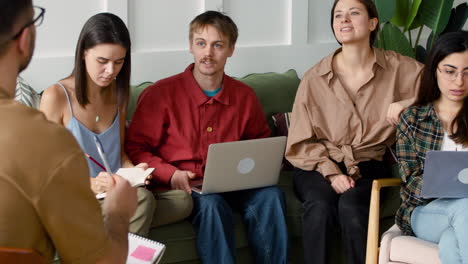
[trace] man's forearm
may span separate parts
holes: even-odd
[[[104,218],[104,224],[107,232],[109,236],[111,242],[111,246],[109,251],[105,255],[98,263],[125,263],[127,258],[128,250],[128,236],[129,220],[121,216],[117,215],[108,215],[106,214]]]

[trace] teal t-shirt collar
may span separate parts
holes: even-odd
[[[213,97],[219,93],[221,91],[222,87],[221,85],[219,88],[213,91],[209,91],[203,90],[204,93],[209,97]]]

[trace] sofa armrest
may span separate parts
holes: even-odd
[[[400,178],[386,178],[382,179],[373,180],[369,213],[368,231],[366,255],[366,264],[376,264],[378,259],[379,231],[380,205],[380,193],[381,189],[385,187],[400,186],[402,182]]]
[[[393,238],[397,237],[402,235],[402,231],[400,230],[396,224],[393,225],[393,226],[382,234],[379,251],[378,262],[380,264],[385,264],[390,263],[390,259],[391,245]]]

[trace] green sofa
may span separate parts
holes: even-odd
[[[290,70],[284,73],[273,73],[251,74],[238,79],[254,89],[266,115],[269,124],[272,129],[273,135],[277,134],[273,123],[272,114],[291,112],[295,96],[300,80],[294,70]],[[195,234],[189,221],[175,223],[150,230],[150,238],[164,243],[167,247],[166,252],[161,263],[200,263],[195,246]],[[290,259],[292,263],[303,263],[302,234],[302,206],[294,193],[292,185],[292,171],[282,170],[278,185],[285,191],[287,207],[287,221],[290,238]],[[237,252],[237,263],[254,263],[250,253],[244,227],[239,215],[235,215],[235,237]],[[393,216],[398,204],[398,193],[392,192],[392,197],[387,198],[383,197],[381,201],[395,201],[389,203],[383,202],[384,209],[381,215],[381,222],[382,230],[386,230],[393,222]],[[146,82],[136,86],[132,86],[127,116],[127,120],[131,119],[135,109],[138,96],[144,88],[152,84],[151,82]],[[339,235],[335,240],[332,255],[332,263],[343,263]]]

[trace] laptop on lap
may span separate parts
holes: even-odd
[[[428,151],[426,154],[421,195],[425,198],[468,198],[468,151]]]
[[[271,186],[277,184],[282,164],[286,143],[286,137],[276,137],[212,144],[209,146],[206,165],[203,180],[196,180],[191,182],[192,190],[198,193],[203,194],[218,193]]]

